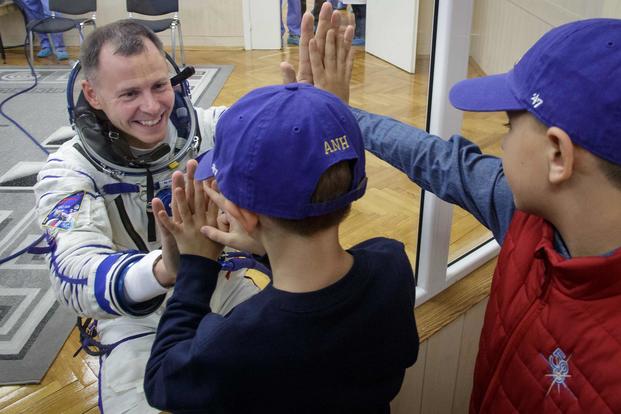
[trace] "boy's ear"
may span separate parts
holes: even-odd
[[[556,127],[551,127],[546,131],[546,136],[549,146],[548,154],[549,176],[549,182],[553,184],[559,184],[569,179],[573,173],[575,157],[575,148],[568,134],[560,128]]]
[[[98,96],[91,82],[87,80],[82,80],[81,83],[82,91],[84,96],[87,101],[94,109],[101,110],[102,107],[99,101]]]
[[[258,215],[244,208],[239,207],[234,203],[227,199],[224,206],[224,210],[236,220],[244,229],[250,235],[256,228],[258,224]]]

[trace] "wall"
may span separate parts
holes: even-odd
[[[466,414],[468,411],[474,367],[487,299],[473,307],[437,333],[421,343],[418,359],[414,366],[407,370],[401,391],[391,404],[391,413],[397,414],[440,413]]]
[[[592,17],[621,17],[621,3],[617,0],[476,0],[473,22],[471,55],[486,73],[504,72],[544,33],[552,27],[576,19]],[[243,47],[242,0],[180,0],[180,17],[186,46],[220,46]],[[429,55],[434,0],[419,0],[417,55]],[[24,37],[23,23],[19,14],[0,17],[3,38],[5,45],[22,44]],[[98,22],[104,24],[126,16],[124,0],[99,0]],[[78,36],[72,33],[65,36],[68,44],[78,45]],[[161,37],[167,45],[170,41],[170,35],[166,32]]]
[[[182,24],[183,38],[186,47],[199,46],[212,46],[243,47],[242,0],[180,0],[180,9],[179,16]],[[25,34],[23,21],[19,13],[13,13],[9,15],[0,17],[0,23],[4,45],[23,44]],[[124,0],[98,0],[97,24],[104,24],[127,17]],[[65,33],[65,42],[69,45],[79,45],[79,37],[75,31]],[[160,36],[165,44],[170,44],[170,31],[165,31]]]
[[[621,3],[617,0],[475,0],[475,6],[473,18],[471,45],[471,56],[487,74],[508,71],[528,48],[546,32],[553,27],[575,20],[596,17],[610,17],[621,18]]]
[[[180,16],[182,23],[183,36],[186,47],[201,46],[242,47],[244,43],[242,15],[242,0],[229,0],[225,1],[211,0],[180,0]],[[433,12],[434,0],[420,0],[419,11],[417,46],[417,55],[429,55]],[[7,16],[0,16],[0,25],[5,45],[23,44],[25,34],[21,17],[17,12]],[[98,23],[103,24],[126,17],[124,0],[99,0],[97,17]],[[70,32],[65,34],[66,44],[79,45],[78,35]],[[170,44],[170,37],[167,31],[160,35],[165,44]]]
[[[419,7],[417,42],[417,48],[416,52],[418,56],[429,56],[431,48],[431,35],[433,24],[434,0],[419,0]],[[383,0],[374,0],[378,2]]]

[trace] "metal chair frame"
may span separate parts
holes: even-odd
[[[185,66],[185,61],[183,39],[180,20],[178,16],[179,4],[179,0],[126,0],[126,6],[129,17],[157,32],[163,31],[167,29],[171,29],[171,36],[172,58],[176,62],[176,38],[178,35],[181,63],[181,67]],[[173,13],[172,17],[167,19],[153,20],[143,20],[134,17],[134,13],[151,16],[160,16]],[[160,29],[154,26],[154,24],[162,24],[170,19],[170,23],[167,27]]]
[[[74,23],[65,30],[57,31],[60,33],[70,30],[74,28],[78,30],[80,38],[80,45],[84,40],[83,28],[89,24],[96,28],[96,11],[97,9],[96,0],[81,1],[67,0],[50,0],[49,4],[50,8],[50,16],[42,19],[32,21],[28,23],[26,29],[28,33],[30,54],[30,61],[34,63],[34,32],[47,36],[54,55],[57,55],[53,41],[50,35],[51,32],[42,28],[37,29],[37,27],[49,22],[56,20],[67,23]],[[91,13],[91,18],[70,18],[62,16],[57,16],[57,13],[76,15]]]

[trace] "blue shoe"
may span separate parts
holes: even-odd
[[[352,45],[355,46],[361,46],[365,45],[365,39],[360,37],[354,37],[352,40]]]
[[[298,35],[292,35],[291,33],[288,37],[287,42],[287,44],[292,45],[299,45],[300,40],[300,36]]]
[[[42,48],[37,54],[36,56],[39,58],[45,58],[49,57],[52,53],[52,52],[51,48],[47,47],[46,48]]]
[[[59,61],[68,60],[69,57],[67,52],[64,50],[56,50],[55,53],[56,57]]]
[[[347,5],[343,3],[340,1],[339,1],[336,6],[335,10],[345,10],[347,7]]]

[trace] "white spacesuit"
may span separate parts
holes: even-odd
[[[184,167],[187,160],[213,146],[215,123],[225,108],[213,107],[206,110],[196,108],[196,119],[201,139],[194,136],[178,137],[177,129],[170,120],[166,141],[168,152],[164,154],[160,151],[149,165],[155,166],[145,176],[144,169],[123,168],[101,158],[85,145],[83,136],[77,136],[62,145],[57,152],[51,154],[39,175],[35,189],[37,214],[51,249],[49,257],[52,283],[60,302],[72,308],[77,314],[98,320],[99,342],[107,346],[101,358],[100,397],[104,412],[118,413],[129,412],[141,413],[158,412],[147,405],[142,389],[145,366],[168,289],[161,286],[153,275],[154,262],[160,257],[160,244],[155,236],[153,217],[149,218],[148,202],[154,195],[166,200],[170,188],[172,172]],[[214,310],[223,314],[259,290],[255,283],[244,275],[244,269],[231,272],[222,271],[211,304]],[[134,156],[143,156],[139,150],[133,149]]]

